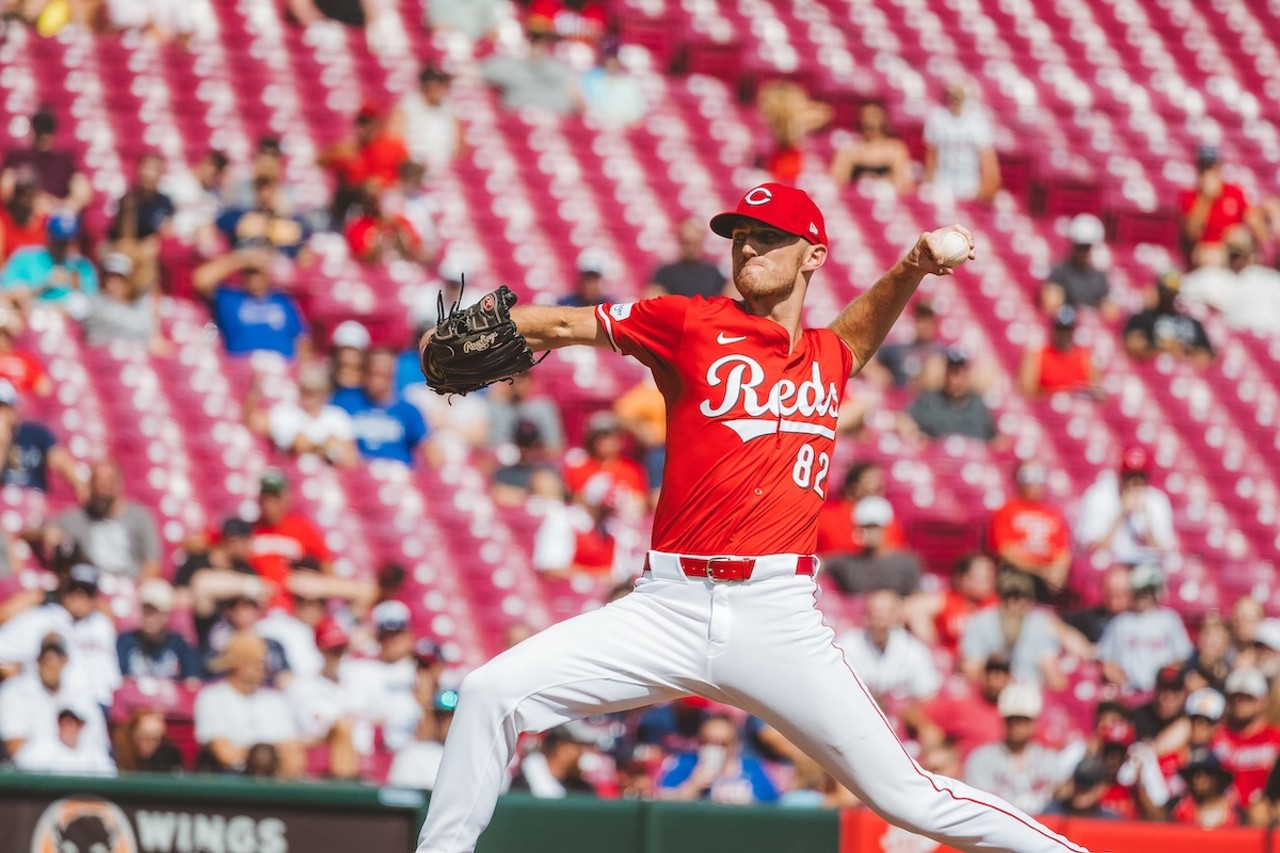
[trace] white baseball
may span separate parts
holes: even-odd
[[[952,267],[959,266],[969,259],[970,244],[967,238],[961,233],[957,231],[949,231],[943,238],[940,245],[941,261],[944,265]]]

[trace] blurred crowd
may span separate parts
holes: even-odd
[[[666,430],[662,393],[646,378],[574,429],[536,371],[464,399],[445,401],[422,386],[416,343],[445,305],[480,297],[462,286],[470,259],[442,236],[434,178],[468,150],[451,91],[458,74],[491,86],[504,106],[634,125],[655,107],[626,65],[604,4],[593,0],[432,0],[424,25],[482,46],[462,68],[431,62],[394,104],[361,103],[344,138],[317,153],[332,188],[327,204],[309,209],[285,170],[290,154],[279,138],[261,137],[248,163],[211,149],[190,170],[174,171],[158,153],[141,154],[102,234],[84,216],[95,196],[51,110],[30,116],[28,145],[4,152],[0,173],[0,427],[5,487],[70,494],[69,506],[37,526],[4,533],[0,575],[24,577],[0,605],[0,759],[33,771],[113,774],[135,770],[371,779],[430,789],[464,673],[443,647],[417,630],[402,591],[406,568],[387,564],[353,578],[336,574],[324,531],[292,505],[289,476],[272,467],[259,479],[256,506],[166,550],[151,509],[130,499],[129,472],[108,458],[86,467],[24,406],[53,394],[56,385],[27,343],[32,318],[53,311],[75,322],[89,348],[124,342],[172,358],[159,315],[163,299],[203,304],[229,357],[271,354],[285,364],[297,394],[279,400],[256,381],[242,400],[243,424],[281,459],[312,457],[343,469],[376,462],[428,468],[465,446],[489,477],[492,501],[536,520],[530,561],[547,585],[593,583],[603,602],[624,595],[643,561],[649,513],[661,487]],[[1009,465],[1011,499],[986,519],[982,550],[957,556],[948,577],[929,571],[886,493],[884,472],[869,460],[850,465],[819,519],[824,586],[861,625],[837,640],[921,765],[997,793],[1029,812],[1175,821],[1209,826],[1274,823],[1280,792],[1280,624],[1250,597],[1191,626],[1165,604],[1163,561],[1180,551],[1170,502],[1148,450],[1133,445],[1087,489],[1070,519],[1047,489],[1051,472],[1034,458]],[[1107,226],[1089,212],[1066,221],[1060,260],[1036,287],[1044,334],[1025,347],[1015,384],[1027,400],[1071,393],[1107,403],[1095,354],[1075,333],[1085,317],[1113,335],[1129,359],[1167,354],[1204,368],[1216,355],[1200,318],[1213,311],[1230,327],[1273,334],[1280,326],[1280,275],[1273,264],[1278,207],[1227,182],[1217,148],[1198,152],[1196,185],[1181,198],[1183,265],[1152,280],[1142,310],[1124,316],[1097,256]],[[838,807],[858,801],[763,721],[693,698],[633,713],[585,720],[527,740],[510,785],[543,796],[657,797]],[[1000,368],[945,338],[933,303],[918,298],[898,335],[865,368],[841,414],[841,429],[857,437],[873,407],[892,410],[892,429],[910,443],[956,436],[1008,449],[984,398]],[[1002,186],[991,121],[961,81],[950,82],[922,128],[917,160],[879,101],[860,104],[855,126],[841,129],[828,170],[833,182],[991,203]],[[337,238],[360,264],[410,263],[430,282],[392,333],[353,319],[318,325],[294,290],[316,262],[317,237]],[[0,0],[5,22],[51,34],[66,26],[184,39],[201,26],[202,4]],[[794,181],[815,156],[810,141],[836,114],[792,82],[771,81],[756,92],[762,136],[753,167],[776,180]],[[672,235],[677,251],[649,274],[645,295],[734,296],[721,256],[708,257],[704,222],[690,218]],[[364,0],[288,0],[294,25],[364,27],[371,46],[384,44],[381,4]],[[586,249],[560,304],[599,305],[615,292],[609,257]],[[1080,558],[1108,565],[1096,595],[1083,598],[1071,575]],[[142,606],[138,620],[119,620],[110,602],[127,587]],[[515,624],[507,640],[516,644],[535,629]]]

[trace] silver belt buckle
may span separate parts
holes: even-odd
[[[713,566],[717,561],[724,562],[729,562],[737,560],[739,558],[722,556],[713,556],[706,559],[705,574],[706,578],[715,582],[725,582],[725,578],[718,578],[713,575]]]

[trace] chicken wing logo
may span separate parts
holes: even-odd
[[[839,389],[834,383],[825,383],[818,364],[814,361],[810,378],[798,383],[788,379],[782,379],[764,389],[765,373],[760,364],[750,357],[739,353],[732,353],[718,359],[707,369],[706,380],[710,389],[723,388],[723,395],[718,402],[708,398],[700,404],[700,413],[709,418],[720,418],[739,409],[750,417],[728,419],[719,421],[734,431],[744,443],[761,436],[779,433],[800,433],[835,439],[835,422],[840,400]],[[830,419],[830,427],[807,419],[816,417]],[[794,415],[800,415],[805,420],[793,419]]]
[[[54,802],[43,813],[36,825],[29,853],[140,853],[132,828],[123,812],[115,805],[107,801],[94,798],[66,798]]]

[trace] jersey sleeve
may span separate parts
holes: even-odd
[[[684,335],[684,325],[689,303],[688,298],[677,296],[662,296],[630,303],[605,303],[596,308],[596,317],[615,351],[632,356],[651,367],[656,362],[669,364],[675,361]]]

